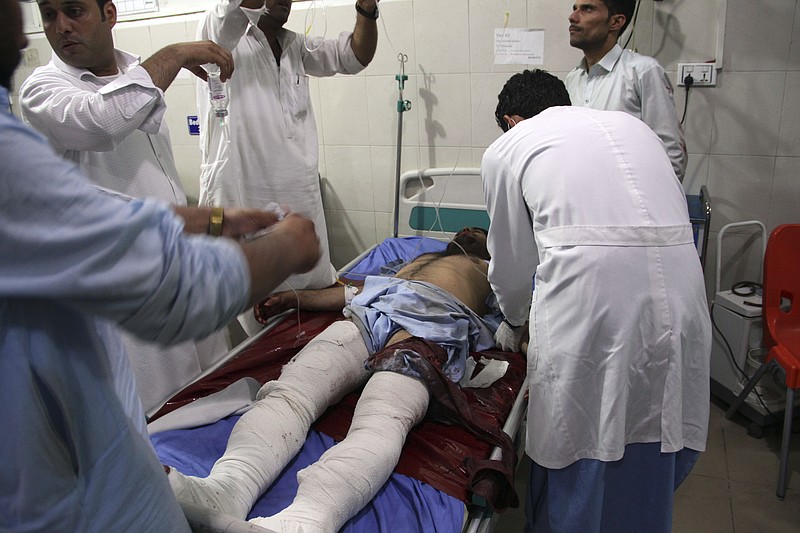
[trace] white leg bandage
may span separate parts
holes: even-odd
[[[284,532],[301,531],[305,533],[328,532],[335,533],[373,498],[389,477],[397,463],[408,432],[423,419],[428,407],[429,395],[425,384],[413,378],[392,372],[379,372],[371,377],[358,402],[351,427],[346,438],[330,449],[314,464],[298,473],[299,489],[294,501],[288,508],[273,517],[252,519],[253,523]]]
[[[232,431],[225,453],[215,464],[207,478],[186,477],[173,470],[169,476],[175,494],[180,499],[244,519],[257,498],[264,492],[303,445],[310,426],[328,407],[362,384],[370,374],[363,366],[368,355],[361,333],[351,321],[341,321],[333,324],[314,339],[284,367],[279,379],[266,383],[258,393],[256,405],[239,420]]]

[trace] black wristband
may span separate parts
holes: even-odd
[[[371,13],[368,12],[361,7],[357,1],[354,7],[359,15],[363,16],[368,19],[373,20],[377,20],[379,16],[379,11],[376,3],[375,10]]]
[[[522,327],[525,324],[517,326],[513,325],[505,318],[503,318],[503,322],[505,322],[507,326],[509,326],[511,329],[516,330]]]

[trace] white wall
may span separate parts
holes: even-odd
[[[545,68],[562,78],[582,57],[568,45],[567,19],[573,0],[382,0],[379,27],[381,38],[375,60],[361,75],[312,81],[312,96],[320,133],[320,162],[334,263],[340,267],[361,250],[390,235],[397,133],[398,53],[408,54],[405,97],[414,107],[403,116],[402,171],[428,167],[478,166],[484,149],[501,133],[492,118],[498,92],[509,75],[527,66],[493,66],[493,35],[509,10],[509,26],[545,29]],[[633,43],[639,52],[657,57],[674,80],[678,62],[702,62],[717,58],[717,26],[724,28],[724,55],[716,87],[692,89],[685,126],[689,163],[685,186],[688,193],[697,193],[701,185],[708,185],[714,209],[706,279],[713,280],[716,235],[721,226],[732,221],[759,219],[771,229],[779,223],[800,222],[800,48],[800,0],[702,0],[642,0]],[[196,138],[188,135],[185,116],[194,114],[194,81],[185,75],[168,90],[168,118],[178,166],[188,194],[196,197],[199,157]],[[115,34],[118,47],[147,56],[167,43],[194,38],[197,14],[118,24]],[[746,230],[725,237],[722,286],[757,276],[759,242]],[[325,1],[329,37],[353,27],[355,15],[351,0]],[[31,36],[30,61],[17,73],[20,81],[51,55],[42,34]],[[296,4],[288,27],[301,32],[310,2]],[[676,87],[676,107],[683,113],[684,89]],[[725,20],[717,22],[720,4],[728,6]],[[321,0],[314,3],[321,14]]]

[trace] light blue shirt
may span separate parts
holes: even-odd
[[[0,472],[0,530],[55,531],[189,531],[159,463],[145,437],[144,420],[116,323],[144,338],[167,344],[206,335],[230,321],[246,306],[250,278],[242,254],[234,243],[221,239],[183,236],[183,222],[164,205],[145,201],[126,202],[94,188],[75,166],[57,157],[42,137],[18,121],[0,104],[0,374],[0,418],[5,426],[0,445],[3,467]],[[0,87],[0,102],[8,102],[8,91]]]
[[[616,45],[597,63],[587,70],[585,58],[566,76],[565,83],[572,105],[602,110],[622,111],[643,121],[655,132],[664,145],[678,179],[683,182],[687,161],[687,155],[683,132],[674,103],[673,87],[665,71],[654,58],[636,53]]]

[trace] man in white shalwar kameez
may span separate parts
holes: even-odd
[[[495,118],[505,133],[485,151],[481,171],[491,222],[488,245],[492,258],[488,277],[507,321],[497,332],[498,345],[514,349],[527,320],[529,324],[528,376],[530,388],[526,450],[533,462],[527,507],[527,531],[592,532],[670,532],[673,494],[705,447],[709,404],[709,365],[711,330],[701,268],[694,244],[684,193],[659,139],[643,122],[621,112],[572,107],[562,81],[540,70],[513,75],[500,94]]]
[[[23,119],[47,137],[58,154],[75,163],[95,184],[130,197],[156,199],[178,206],[188,205],[175,164],[169,133],[165,119],[166,105],[164,94],[182,68],[200,73],[199,65],[212,62],[220,65],[224,77],[229,76],[233,66],[230,54],[211,41],[170,44],[145,60],[114,47],[112,31],[117,21],[116,8],[112,0],[38,0],[45,34],[54,52],[52,60],[32,73],[20,87],[20,106]],[[192,340],[168,347],[143,340],[123,330],[122,334],[136,377],[137,388],[146,412],[154,411],[179,390],[195,379],[229,350],[226,335],[221,330],[204,339]]]
[[[198,38],[212,40],[232,52],[237,71],[227,83],[229,100],[226,132],[210,107],[207,84],[198,82],[197,92],[201,129],[202,165],[200,183],[200,205],[216,205],[267,208],[272,202],[287,206],[293,211],[314,220],[324,255],[312,272],[289,278],[282,290],[327,287],[335,282],[335,271],[330,263],[327,231],[319,182],[318,137],[309,91],[309,75],[319,77],[358,73],[372,60],[377,44],[377,0],[360,0],[356,5],[356,24],[353,32],[343,32],[335,39],[307,37],[283,28],[291,11],[290,0],[256,0],[219,0],[205,15],[198,28]],[[242,323],[249,334],[260,327],[249,314]]]

